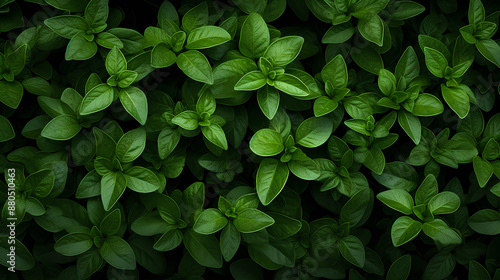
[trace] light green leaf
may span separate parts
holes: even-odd
[[[274,66],[285,66],[292,62],[299,54],[302,48],[304,42],[304,38],[297,36],[287,36],[275,40],[268,46],[263,56],[271,61]]]
[[[449,227],[443,220],[437,218],[432,221],[426,222],[423,224],[422,229],[426,235],[430,237],[440,244],[445,245],[457,245],[462,243],[462,240],[459,234],[454,230]]]
[[[398,247],[416,238],[422,229],[422,225],[420,222],[416,221],[411,218],[406,216],[402,216],[396,220],[392,226],[391,231],[391,236],[392,242],[395,247]]]
[[[42,136],[53,140],[61,140],[59,141],[67,140],[72,138],[78,134],[82,128],[82,126],[79,122],[76,117],[69,115],[60,115],[50,121],[44,128],[41,133]]]
[[[138,121],[141,125],[145,125],[147,120],[148,110],[148,104],[146,96],[143,91],[136,87],[130,86],[119,90],[119,98],[123,106],[128,113]]]
[[[313,148],[318,147],[325,143],[330,137],[333,130],[333,123],[330,118],[324,117],[312,117],[303,121],[299,126],[296,131],[295,138],[296,143],[308,148]]]
[[[266,23],[260,14],[252,13],[245,20],[241,28],[239,47],[240,52],[244,55],[251,58],[257,58],[263,55],[270,43],[270,36],[268,28]]]
[[[282,190],[284,187],[289,175],[289,170],[286,164],[282,163],[275,159],[264,159],[260,164],[257,172],[256,179],[256,186],[258,197],[262,204],[266,206],[271,203]]]
[[[141,193],[148,193],[156,191],[160,186],[160,182],[157,176],[150,170],[144,167],[138,166],[133,166],[125,171],[123,175],[126,179],[127,183],[127,187],[136,192]]]
[[[206,139],[208,140],[215,145],[220,148],[226,150],[228,149],[228,145],[227,140],[225,134],[223,130],[218,124],[213,123],[208,126],[203,126],[202,125],[201,130]]]
[[[364,18],[359,19],[358,26],[357,26],[360,33],[363,37],[369,41],[374,43],[379,46],[383,46],[384,32],[384,25],[382,19],[378,15],[374,14],[374,15]]]
[[[213,47],[224,43],[231,40],[231,35],[227,31],[220,27],[214,26],[203,26],[192,30],[189,34],[187,38],[186,45],[186,49],[204,49]]]
[[[272,129],[261,129],[254,134],[250,141],[250,149],[256,154],[260,156],[273,156],[278,154],[282,152],[284,148],[282,136],[279,133]]]
[[[293,96],[305,96],[309,95],[309,88],[298,78],[290,74],[285,73],[281,75],[278,75],[274,81],[274,87],[281,91]]]
[[[386,205],[391,208],[402,213],[407,215],[411,215],[413,211],[412,211],[414,203],[413,199],[410,194],[406,191],[401,189],[393,189],[391,190],[383,191],[377,195],[377,199],[378,199]]]
[[[87,115],[103,110],[111,105],[114,98],[114,92],[112,87],[106,84],[99,84],[91,89],[89,92],[87,92],[80,105],[79,110],[79,115]]]
[[[178,55],[176,63],[177,65],[187,76],[196,81],[204,83],[211,85],[214,81],[212,69],[210,64],[208,60],[205,55],[200,52],[196,50],[189,50]]]
[[[122,163],[128,163],[133,161],[139,157],[145,149],[146,143],[146,131],[142,128],[138,128],[129,131],[122,136],[119,140],[116,146],[116,156],[118,160]]]
[[[228,223],[228,219],[218,209],[210,208],[200,213],[193,226],[194,231],[200,234],[208,235],[217,232],[225,227]]]
[[[253,233],[270,226],[275,222],[273,218],[261,211],[257,209],[253,208],[247,208],[242,210],[237,213],[237,217],[233,221],[234,225],[239,232],[244,233]]]
[[[459,117],[459,118],[464,119],[468,115],[470,108],[470,104],[468,95],[461,87],[457,87],[453,86],[452,87],[448,87],[441,83],[441,90],[443,97],[446,102],[450,107]]]

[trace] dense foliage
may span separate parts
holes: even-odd
[[[500,280],[500,113],[497,108],[500,77],[500,47],[497,35],[500,13],[499,0],[435,0],[425,4],[403,0],[189,0],[181,1],[35,0],[0,0],[0,149],[0,200],[4,202],[0,232],[0,261],[4,267],[0,279],[281,279],[427,279]]]

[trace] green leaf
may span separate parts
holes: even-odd
[[[293,267],[294,263],[294,250],[292,245],[289,241],[285,240],[277,240],[267,243],[251,243],[248,248],[250,257],[261,266],[266,269],[270,269],[275,270],[283,266]]]
[[[492,279],[489,274],[487,270],[481,264],[474,260],[469,261],[469,270],[468,279],[471,280],[490,280]]]
[[[199,127],[199,123],[198,118],[199,118],[198,114],[194,111],[192,111],[188,110],[188,111],[181,112],[172,119],[172,123],[177,125],[185,129],[190,130],[194,130]]]
[[[302,223],[298,220],[277,212],[271,212],[267,214],[274,219],[275,223],[267,228],[267,232],[271,235],[277,238],[282,239],[288,238],[296,234],[300,231],[302,227]]]
[[[414,203],[413,199],[410,194],[406,191],[401,189],[393,189],[391,190],[383,191],[377,195],[377,199],[378,199],[386,205],[391,208],[402,213],[408,215],[410,215],[414,212],[412,211]]]
[[[413,1],[399,1],[398,2],[394,2],[392,3],[394,4],[390,5],[391,16],[390,14],[391,20],[393,20],[400,21],[414,17],[424,12],[425,11],[425,7],[418,3]]]
[[[32,77],[22,81],[22,85],[27,91],[37,95],[47,96],[51,96],[52,89],[50,84],[47,81],[40,77]]]
[[[90,42],[84,37],[84,33],[80,32],[73,36],[67,46],[65,56],[65,60],[69,61],[72,60],[87,60],[93,57],[97,52],[98,48],[96,43],[92,41]]]
[[[127,181],[124,175],[120,172],[110,172],[102,177],[101,182],[101,197],[103,204],[105,210],[107,211],[113,207],[124,192],[127,185]]]
[[[267,79],[265,75],[260,71],[256,70],[257,71],[252,71],[248,73],[241,77],[234,87],[234,90],[241,91],[251,91],[259,89],[265,85],[267,81]]]
[[[91,0],[85,9],[84,14],[85,19],[93,26],[97,26],[97,25],[105,23],[108,17],[109,10],[108,5],[108,0]]]
[[[209,20],[209,15],[207,3],[203,2],[202,3],[196,6],[191,9],[183,16],[182,21],[182,29],[188,33],[189,33],[194,29],[203,26],[207,25]]]
[[[360,240],[356,237],[352,235],[347,236],[342,238],[338,240],[338,247],[340,252],[345,259],[351,263],[361,268],[365,266],[365,252],[364,247]]]
[[[241,28],[240,38],[239,43],[239,49],[242,54],[248,57],[253,58],[257,58],[262,56],[266,50],[270,43],[270,36],[269,31],[267,25],[262,16],[256,13],[251,13],[245,20]]]
[[[457,87],[453,86],[452,87],[448,87],[443,84],[441,86],[441,90],[443,97],[446,102],[450,107],[459,117],[459,118],[464,119],[468,115],[470,108],[470,104],[468,95],[461,87]]]
[[[289,170],[286,164],[279,161],[275,159],[264,159],[260,164],[257,172],[256,179],[256,188],[259,199],[264,206],[266,206],[272,202],[278,195],[284,187],[289,175]]]
[[[98,250],[104,260],[112,266],[118,269],[130,270],[134,270],[136,267],[136,261],[135,254],[133,250],[127,242],[121,238],[117,236],[110,236],[103,241],[102,247]]]
[[[106,84],[99,84],[91,89],[89,92],[87,92],[80,105],[79,110],[79,115],[89,115],[96,112],[103,110],[110,106],[114,98],[114,92],[112,87]]]
[[[194,230],[190,229],[184,233],[183,242],[191,256],[196,260],[199,264],[207,267],[218,268],[222,267],[222,254],[220,249],[220,245],[218,241],[214,235],[204,235],[196,233]]]
[[[335,110],[338,106],[340,102],[333,100],[326,96],[322,96],[315,100],[313,108],[314,114],[316,117],[320,117],[330,113]]]
[[[346,88],[348,81],[348,70],[343,56],[339,54],[326,64],[321,71],[321,76],[324,82],[329,82],[336,88]]]
[[[498,183],[494,185],[490,190],[493,194],[499,197],[500,197],[500,183],[499,185]]]
[[[217,232],[225,227],[228,223],[228,219],[218,209],[210,208],[200,213],[193,226],[194,231],[200,234],[208,235]]]
[[[274,223],[274,219],[261,211],[254,208],[247,208],[238,212],[236,217],[233,222],[237,230],[242,233],[251,233],[256,232],[270,226]]]
[[[287,36],[274,40],[267,48],[263,56],[269,60],[275,66],[285,66],[292,62],[299,54],[302,48],[304,42],[304,38],[297,36]]]
[[[23,86],[17,81],[9,82],[4,80],[0,80],[0,90],[2,93],[0,96],[0,102],[13,109],[16,109],[19,105],[22,99],[23,95]]]
[[[337,25],[330,27],[324,35],[321,42],[324,44],[340,44],[345,42],[349,40],[354,34],[354,29],[351,22],[347,22],[339,25]]]
[[[278,154],[282,152],[284,148],[282,136],[279,133],[272,129],[261,129],[254,134],[250,141],[250,148],[252,152],[260,156],[273,156]]]
[[[110,75],[117,75],[121,72],[125,70],[127,70],[127,62],[124,55],[123,54],[119,49],[118,47],[113,47],[107,55],[106,58],[105,64],[107,71]]]
[[[257,99],[259,106],[264,114],[269,120],[273,119],[275,115],[278,110],[280,102],[280,95],[278,91],[273,87],[267,86],[259,89],[257,93]]]
[[[44,24],[57,34],[62,37],[68,39],[72,39],[77,33],[84,32],[90,28],[90,27],[86,20],[80,16],[72,15],[63,15],[59,16],[53,17],[44,20]]]
[[[168,67],[175,63],[177,59],[177,57],[175,54],[166,43],[158,43],[153,49],[151,55],[151,66],[155,67],[156,68],[161,68]]]
[[[166,127],[159,133],[157,142],[158,146],[158,150],[160,158],[163,159],[167,158],[174,150],[180,141],[181,135],[178,129],[173,129],[169,127]]]
[[[130,86],[136,79],[138,75],[138,73],[134,71],[130,70],[124,70],[116,77],[118,87],[122,88],[126,88]]]
[[[67,140],[72,138],[78,134],[82,128],[82,126],[79,122],[76,117],[69,115],[60,115],[50,121],[43,129],[41,133],[42,136],[53,140],[61,140],[59,141]]]
[[[492,138],[490,138],[486,144],[482,152],[482,157],[486,160],[494,160],[500,156],[500,146],[496,140]]]
[[[200,114],[201,114],[205,112],[211,115],[215,112],[216,108],[216,102],[214,96],[208,91],[204,91],[200,96],[196,104],[196,111]]]
[[[164,220],[160,216],[157,211],[153,213],[147,214],[139,217],[132,223],[130,227],[132,231],[140,235],[145,236],[152,236],[158,234],[163,234],[173,229],[174,227],[173,225],[169,224]]]
[[[44,198],[48,196],[52,190],[54,185],[55,179],[55,175],[53,170],[47,169],[43,169],[36,172],[27,177],[24,183],[24,190],[31,191],[33,195],[40,198]]]
[[[426,176],[426,177],[420,185],[415,194],[415,205],[427,204],[431,198],[432,198],[438,194],[438,184],[436,178],[433,174],[430,174]]]
[[[431,213],[435,215],[445,214],[449,214],[455,212],[459,208],[460,204],[460,198],[454,192],[445,191],[437,194],[429,200],[428,204],[428,208]]]
[[[295,138],[296,143],[308,148],[313,148],[318,147],[324,144],[330,137],[333,130],[333,123],[330,118],[324,117],[316,118],[318,117],[312,117],[303,121],[299,126],[296,131]]]
[[[405,280],[409,277],[411,269],[411,256],[409,253],[398,258],[390,267],[387,273],[386,279],[389,280]]]
[[[97,35],[95,41],[97,44],[105,48],[111,49],[115,47],[121,48],[125,47],[124,46],[120,39],[116,36],[108,32],[102,32],[98,34]]]
[[[397,85],[396,77],[389,71],[385,69],[381,69],[378,76],[378,84],[379,88],[384,95],[389,96],[394,92],[396,91],[396,83]]]
[[[391,231],[391,236],[392,242],[395,247],[398,247],[416,238],[422,229],[422,225],[420,222],[416,221],[409,217],[405,216],[401,216],[396,220],[392,226]]]
[[[93,245],[93,241],[89,235],[84,233],[72,233],[65,235],[57,240],[54,246],[55,251],[63,255],[68,256],[76,256],[81,254],[89,250]]]
[[[477,24],[485,20],[485,9],[481,1],[482,0],[470,0],[469,4],[468,15],[469,24]]]
[[[468,218],[467,222],[471,229],[481,234],[488,235],[496,235],[500,234],[500,213],[492,209],[482,209],[477,212]]]
[[[362,69],[375,75],[378,75],[379,71],[384,68],[384,63],[380,54],[371,47],[366,47],[362,49],[355,47],[351,51],[351,57],[357,65],[361,67]]]
[[[196,50],[189,50],[178,55],[176,63],[177,65],[187,76],[196,81],[204,83],[211,85],[214,83],[214,79],[211,65],[205,55],[200,52]]]
[[[404,78],[406,83],[410,83],[412,79],[419,75],[420,71],[420,66],[418,58],[412,46],[408,46],[405,51],[399,60],[396,66],[395,71],[395,75],[397,79]],[[399,2],[400,3],[403,1]]]
[[[500,68],[500,47],[494,40],[490,39],[485,39],[481,40],[476,41],[476,47],[481,54],[488,60]]]
[[[228,223],[226,227],[222,230],[220,238],[220,244],[221,252],[223,256],[225,261],[228,262],[233,258],[237,251],[240,246],[241,239],[240,234],[232,223]]]
[[[133,117],[142,125],[146,123],[148,112],[148,105],[146,96],[143,91],[136,87],[129,86],[129,87],[119,90],[119,97],[122,104],[126,111]]]
[[[61,97],[61,101],[67,105],[72,109],[74,113],[78,113],[80,104],[83,100],[83,97],[75,90],[71,88],[66,88],[62,93]]]
[[[439,51],[435,49],[428,47],[424,47],[424,52],[426,65],[430,72],[435,76],[439,78],[443,78],[445,75],[445,71],[448,66],[448,62],[445,56]]]
[[[160,182],[158,178],[154,172],[144,167],[138,166],[134,166],[124,172],[124,176],[127,182],[127,187],[136,192],[141,193],[148,193],[156,191],[160,186]]]
[[[274,87],[281,91],[293,96],[305,96],[309,95],[310,92],[308,87],[298,78],[290,74],[285,73],[281,75],[278,75],[274,81]]]
[[[226,150],[228,149],[228,145],[227,140],[225,134],[223,130],[218,124],[213,123],[208,126],[203,126],[202,125],[201,130],[205,138],[211,142],[213,144],[222,149]]]
[[[0,143],[3,142],[5,142],[14,138],[15,136],[15,132],[11,124],[8,119],[1,115],[0,116]]]
[[[292,155],[292,160],[288,161],[288,166],[291,172],[296,176],[301,179],[310,181],[312,180],[316,180],[321,174],[319,167],[314,160],[310,159],[302,160],[303,159],[295,160],[293,158],[294,156],[299,150],[298,150],[293,154]]]
[[[419,120],[417,117],[405,110],[400,110],[398,113],[398,122],[403,129],[412,140],[417,146],[420,142],[421,136],[421,125]]]
[[[97,250],[91,250],[82,255],[78,257],[77,262],[77,272],[79,279],[85,279],[89,277],[95,273],[100,269],[103,264],[104,260],[103,259]]]
[[[116,146],[116,156],[121,163],[128,163],[133,161],[139,157],[145,149],[146,143],[146,131],[141,128],[131,130],[123,135],[118,142]]]
[[[105,216],[102,220],[99,226],[99,228],[104,235],[109,236],[115,235],[118,231],[120,227],[121,223],[121,214],[120,209],[117,208]]]
[[[380,149],[374,147],[366,151],[366,156],[363,162],[364,165],[376,174],[380,175],[381,174],[383,173],[385,164],[385,157],[383,153]]]
[[[375,14],[368,17],[359,19],[358,25],[357,26],[360,33],[363,37],[369,41],[374,43],[379,46],[383,46],[384,32],[384,23],[378,15]]]
[[[443,220],[437,218],[432,221],[426,222],[423,224],[422,229],[426,235],[430,237],[440,244],[445,245],[453,245],[461,244],[462,240],[459,234],[448,226]]]
[[[480,187],[484,188],[493,174],[494,170],[493,166],[489,161],[485,160],[478,156],[477,156],[473,158],[473,165],[474,171]]]
[[[430,259],[422,277],[426,277],[424,278],[434,280],[443,279],[447,277],[454,271],[456,263],[455,257],[452,253],[448,252],[439,252]]]
[[[440,100],[435,96],[431,94],[425,93],[421,93],[415,100],[414,106],[412,112],[413,115],[418,116],[433,116],[438,115],[443,113],[444,107]]]
[[[356,192],[344,205],[341,210],[340,215],[340,219],[341,223],[348,222],[351,229],[352,229],[362,224],[365,219],[366,214],[370,212],[373,205],[373,192],[367,188]]]
[[[203,26],[192,30],[189,34],[187,38],[186,45],[186,49],[204,49],[213,47],[224,43],[231,40],[231,35],[227,31],[220,27],[214,26]]]

